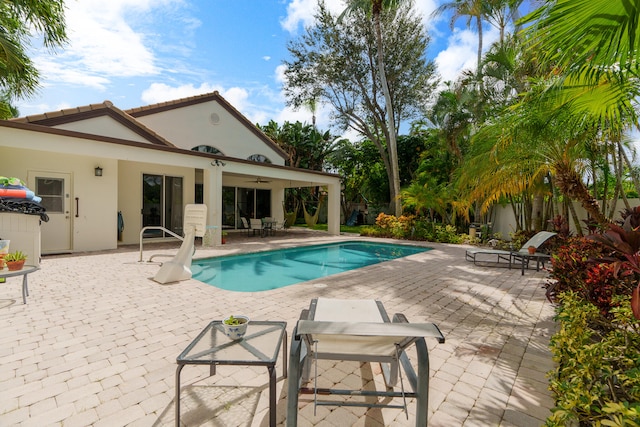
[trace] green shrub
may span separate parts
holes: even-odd
[[[454,226],[438,224],[424,219],[413,216],[405,215],[398,217],[381,213],[377,217],[375,226],[362,228],[360,234],[364,236],[377,237],[385,237],[438,242],[445,243],[461,243],[465,241],[469,241],[469,236],[458,234],[457,230]]]
[[[556,319],[559,323],[559,331],[552,337],[550,347],[558,367],[550,375],[550,388],[556,395],[556,405],[546,422],[547,426],[579,425],[584,426],[637,426],[640,419],[640,322],[632,316],[628,296],[613,296],[611,300],[612,319],[603,318],[598,307],[583,299],[577,293],[569,291],[558,295],[559,302]]]

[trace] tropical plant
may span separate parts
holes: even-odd
[[[51,49],[61,46],[66,42],[66,38],[64,14],[64,5],[62,0],[8,0],[3,2],[0,11],[0,118],[11,118],[17,111],[9,103],[15,99],[33,95],[37,89],[38,85],[39,73],[26,53],[32,32],[41,33],[44,46]]]
[[[589,237],[601,243],[608,249],[614,252],[618,257],[613,256],[604,259],[612,263],[616,277],[620,275],[625,276],[631,276],[635,285],[631,292],[631,308],[634,315],[637,319],[640,319],[640,207],[635,209],[635,215],[629,215],[622,226],[613,223],[608,225],[608,229],[602,234],[594,234]]]
[[[550,374],[550,388],[556,396],[556,405],[546,422],[546,426],[588,425],[593,426],[637,426],[640,418],[640,360],[637,355],[640,350],[640,323],[634,319],[629,309],[629,297],[617,295],[612,298],[611,320],[603,318],[599,309],[573,292],[565,292],[560,297],[556,318],[560,330],[552,337],[550,345],[556,367]]]
[[[271,120],[266,126],[255,125],[275,142],[288,154],[287,165],[294,167],[321,171],[325,169],[325,161],[327,157],[335,149],[337,139],[328,131],[323,132],[316,129],[314,125],[304,124],[298,121],[294,123],[289,122],[285,122],[280,127],[277,122]]]

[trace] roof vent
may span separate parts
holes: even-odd
[[[211,113],[209,118],[211,123],[214,125],[215,125],[219,124],[220,120],[220,118],[218,114],[216,113]]]

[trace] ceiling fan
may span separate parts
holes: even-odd
[[[258,184],[263,183],[270,183],[271,181],[263,179],[264,178],[258,177],[254,180],[250,180],[246,182],[253,182]]]

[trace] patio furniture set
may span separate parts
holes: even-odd
[[[261,219],[250,218],[247,222],[247,218],[241,217],[243,228],[247,229],[248,236],[255,236],[257,232],[261,237],[271,236],[275,235],[277,230],[284,230],[286,222],[279,223],[275,218],[270,217],[266,217]]]
[[[490,248],[475,248],[466,250],[465,259],[472,262],[476,265],[481,264],[483,265],[500,264],[503,260],[510,270],[514,263],[519,263],[521,270],[523,276],[526,268],[527,270],[531,264],[535,263],[536,272],[540,270],[540,266],[544,267],[545,263],[551,259],[550,255],[542,252],[538,252],[539,248],[558,233],[543,231],[538,233],[524,243],[521,249],[517,251],[509,251]],[[534,248],[534,250],[529,249]]]
[[[368,300],[347,300],[319,298],[312,300],[309,309],[304,309],[292,335],[288,370],[286,353],[287,343],[286,322],[276,321],[250,321],[245,336],[235,341],[224,334],[221,321],[215,320],[208,324],[177,358],[175,408],[175,426],[180,426],[181,407],[180,402],[181,387],[180,374],[186,364],[210,365],[210,376],[215,374],[217,365],[265,366],[269,373],[269,426],[276,426],[276,376],[275,367],[281,345],[283,349],[283,378],[289,378],[286,424],[293,427],[298,423],[298,394],[309,393],[314,394],[314,408],[319,405],[381,407],[401,408],[407,413],[407,398],[416,398],[416,426],[424,426],[427,422],[429,383],[429,356],[424,337],[432,337],[444,344],[445,338],[434,323],[409,323],[403,314],[395,314],[391,320],[380,301]],[[311,367],[321,359],[381,362],[386,386],[385,391],[329,389],[317,387],[317,366],[311,378]],[[318,400],[318,395],[324,395],[363,396],[363,402]],[[405,350],[412,346],[416,346],[418,370],[416,374]],[[401,398],[401,404],[388,403],[393,398]],[[370,397],[382,398],[372,403]],[[405,390],[406,383],[412,390]]]

